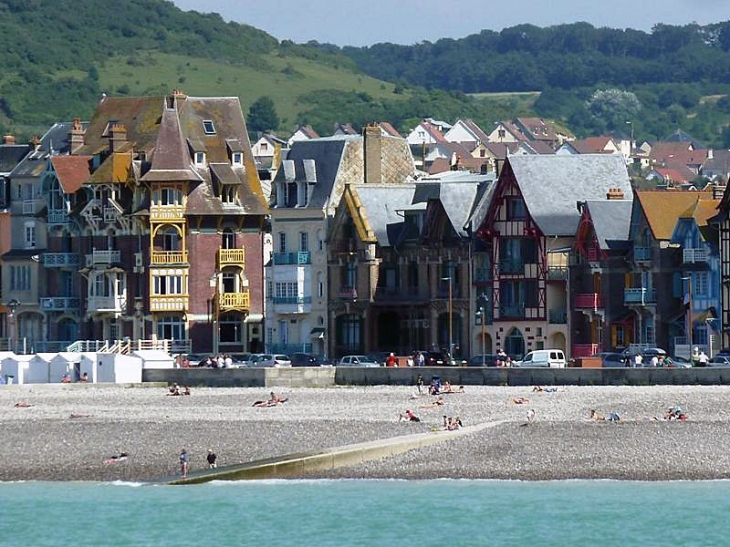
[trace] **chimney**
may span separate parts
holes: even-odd
[[[606,198],[608,200],[622,200],[624,199],[624,195],[623,191],[619,188],[610,188],[607,193]]]
[[[34,135],[30,140],[28,144],[33,147],[34,150],[39,150],[42,143],[41,138],[40,136],[36,135]]]
[[[501,174],[504,164],[505,160],[500,158],[495,158],[494,161],[495,172],[495,176],[498,178]]]
[[[16,140],[15,136],[9,133],[6,133],[2,138],[2,144],[5,145],[14,145],[16,144]]]
[[[714,153],[712,149],[709,149],[707,152],[707,159],[713,159],[714,157]]]
[[[187,94],[181,90],[177,89],[173,89],[170,95],[167,96],[167,108],[175,108],[177,100],[183,101],[187,98]]]
[[[376,124],[368,124],[364,130],[364,139],[363,143],[364,153],[364,182],[374,184],[382,182],[382,164],[381,135],[380,127]]]
[[[72,125],[71,129],[68,134],[69,138],[70,150],[72,154],[82,147],[85,143],[84,134],[85,132],[82,125],[80,118],[75,118]]]
[[[113,123],[109,129],[109,140],[110,150],[112,153],[118,151],[121,146],[127,142],[127,127],[123,124],[117,123]]]

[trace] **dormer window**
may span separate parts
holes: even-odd
[[[243,165],[243,156],[241,152],[233,152],[231,156],[231,162],[233,166],[239,166]]]
[[[196,166],[205,166],[206,162],[206,156],[205,152],[195,152],[195,156],[194,160]]]
[[[212,120],[203,120],[203,126],[205,135],[215,135],[216,131],[214,123]]]
[[[268,151],[268,143],[264,142],[260,144],[260,151],[263,152]]]

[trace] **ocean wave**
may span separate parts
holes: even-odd
[[[112,486],[119,486],[130,487],[135,488],[148,485],[148,483],[130,481],[116,480],[110,482],[100,483]]]

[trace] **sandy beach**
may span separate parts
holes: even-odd
[[[132,388],[86,385],[34,385],[0,387],[0,480],[152,480],[176,474],[179,451],[185,447],[191,455],[191,471],[204,468],[208,448],[217,452],[221,467],[264,458],[422,432],[442,426],[443,416],[459,416],[465,425],[504,420],[502,425],[401,455],[315,475],[321,477],[430,479],[435,477],[540,480],[575,478],[605,478],[638,480],[730,478],[730,386],[560,387],[556,393],[535,393],[528,387],[466,386],[466,393],[445,395],[443,407],[421,408],[436,399],[425,395],[412,400],[415,388],[396,386],[276,389],[290,401],[272,408],[253,408],[252,402],[267,398],[268,390],[255,388],[194,388],[190,396],[171,397],[163,387]],[[680,405],[688,416],[687,422],[657,420],[670,406]],[[595,422],[589,419],[590,410],[619,413],[620,423]],[[398,422],[398,416],[409,408],[422,418],[420,423]],[[126,462],[108,464],[103,461],[122,452],[129,454]],[[527,410],[535,409],[535,420],[527,426]],[[512,398],[527,397],[525,404],[513,404]]]

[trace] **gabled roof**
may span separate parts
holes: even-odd
[[[190,155],[181,131],[177,110],[165,107],[163,111],[152,158],[151,167],[141,180],[147,182],[201,181],[201,177],[192,170]]]
[[[426,120],[423,120],[419,125],[430,135],[432,139],[439,143],[447,143],[447,142],[442,133],[438,130],[437,126]]]
[[[314,139],[320,137],[312,127],[311,125],[301,125],[294,131],[293,135],[297,133],[301,133],[310,139]]]
[[[531,140],[546,141],[552,142],[558,140],[558,137],[552,125],[545,122],[543,119],[539,118],[521,117],[523,118],[517,118],[516,124]]]
[[[379,122],[378,124],[385,135],[396,137],[402,137],[396,129],[388,122]]]
[[[627,248],[630,234],[631,215],[633,200],[605,199],[587,201],[586,206],[591,219],[600,249],[605,250]]]
[[[72,194],[79,190],[84,183],[87,182],[91,174],[91,156],[76,156],[65,155],[61,156],[52,156],[51,162],[62,190],[67,194]]]
[[[0,174],[6,173],[10,173],[16,166],[26,155],[31,150],[31,146],[26,144],[24,145],[18,145],[4,144],[0,146]]]
[[[414,197],[416,189],[416,184],[410,183],[392,185],[370,184],[360,184],[350,185],[351,194],[359,199],[360,210],[357,215],[362,219],[365,231],[374,234],[378,244],[382,247],[390,247],[396,245],[405,223],[402,211],[414,205]],[[352,205],[348,201],[348,208]]]
[[[555,151],[550,145],[543,141],[524,141],[519,144],[518,148],[522,149],[529,155],[554,155]]]
[[[336,124],[335,128],[334,135],[340,134],[349,135],[357,135],[358,133],[354,128],[351,123],[339,123],[341,124]]]
[[[678,128],[678,129],[668,135],[662,139],[662,141],[669,142],[684,142],[691,143],[695,149],[705,148],[700,141],[696,139],[691,135],[683,130]]]
[[[35,176],[39,176],[45,171],[47,164],[47,160],[51,155],[64,154],[69,152],[68,134],[72,126],[72,122],[58,122],[51,126],[41,138],[40,143],[31,150],[13,169],[10,175],[11,177]],[[87,125],[85,121],[83,125]]]
[[[633,192],[625,163],[622,157],[617,155],[537,155],[515,156],[508,158],[500,179],[506,174],[508,165],[514,174],[530,214],[545,235],[564,236],[575,236],[580,217],[575,204],[579,201],[603,200],[610,189],[619,189],[626,198],[632,196]]]
[[[667,181],[681,183],[692,181],[697,175],[684,165],[679,165],[673,168],[665,167],[656,167],[652,169],[662,180]]]
[[[708,172],[716,172],[722,174],[726,174],[730,173],[730,150],[712,150],[712,158],[708,157],[702,166],[703,173]]]
[[[599,136],[597,137],[590,137],[583,139],[566,142],[564,146],[570,146],[578,153],[582,154],[601,153],[615,153],[607,148],[612,141],[611,137],[603,136]]]
[[[719,201],[712,200],[712,194],[708,192],[694,192],[663,190],[653,190],[649,191],[636,191],[636,200],[646,219],[653,236],[657,240],[670,240],[678,218],[692,216],[698,200],[714,201],[713,209]],[[701,209],[701,214],[705,214],[705,204]]]
[[[467,237],[468,233],[466,227],[468,220],[475,205],[475,201],[478,193],[479,182],[475,180],[468,182],[441,182],[439,186],[439,194],[438,198],[442,205],[448,217],[455,232],[462,237]]]

